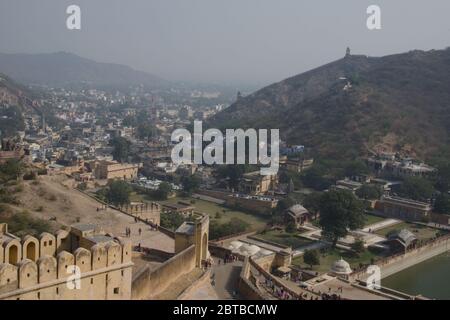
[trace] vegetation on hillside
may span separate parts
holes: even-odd
[[[349,56],[318,68],[271,85],[243,98],[210,120],[211,126],[225,128],[279,128],[283,139],[290,143],[304,145],[312,150],[316,158],[352,160],[374,149],[381,148],[393,151],[408,152],[419,157],[425,158],[431,155],[449,151],[448,144],[450,136],[450,90],[450,49],[424,52],[417,51],[377,58],[362,56]],[[344,90],[346,83],[351,83],[351,88]]]

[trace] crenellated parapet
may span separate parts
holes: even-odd
[[[69,232],[60,229],[55,235],[45,232],[36,237],[30,235],[26,235],[21,239],[7,232],[0,235],[0,263],[9,263],[15,265],[26,259],[36,262],[41,256],[56,256],[57,253],[63,250],[70,250],[69,242],[70,242]]]
[[[75,265],[82,274],[131,263],[131,243],[122,239],[116,239],[104,243],[100,243],[92,246],[90,250],[81,247],[76,249],[73,254],[67,251],[61,251],[56,257],[49,255],[41,256],[36,262],[29,259],[22,259],[18,264],[0,263],[0,294],[18,289],[22,289],[61,279],[66,279],[73,274],[73,268],[68,268]]]
[[[68,299],[119,299],[130,296],[131,285],[132,247],[130,240],[98,232],[89,225],[83,225],[73,226],[70,232],[64,230],[60,230],[54,234],[45,232],[37,237],[27,235],[20,239],[7,231],[7,225],[2,225],[0,236],[0,298],[41,299],[53,298]],[[69,292],[66,285],[67,279],[77,273],[82,278],[83,290],[79,291]]]
[[[155,202],[148,203],[138,202],[132,202],[120,207],[120,210],[132,216],[145,221],[151,223],[159,225],[160,221],[161,205]]]

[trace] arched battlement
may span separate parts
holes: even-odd
[[[113,265],[122,263],[122,246],[118,243],[114,241],[109,241],[105,246],[107,253],[107,266],[111,266]]]
[[[0,295],[1,299],[106,299],[116,299],[131,296],[131,265],[132,247],[131,242],[127,239],[109,237],[102,232],[89,234],[91,226],[79,225],[79,233],[60,230],[53,235],[45,232],[38,237],[27,235],[21,239],[10,233],[4,234],[0,239]],[[76,265],[82,275],[81,282],[82,286],[81,290],[71,291],[67,289],[64,283],[69,277],[74,275],[76,271],[69,267]],[[3,226],[1,230],[6,230],[7,226]]]
[[[121,237],[117,238],[117,239],[122,247],[122,263],[129,262],[131,262],[132,254],[132,244],[130,240],[129,239],[125,239]]]
[[[92,265],[92,270],[104,268],[107,266],[107,251],[104,245],[102,244],[97,244],[92,247],[91,246]]]
[[[70,234],[68,231],[64,230],[59,230],[55,233],[56,241],[56,253],[58,254],[63,251],[68,251],[71,249],[70,246]]]
[[[88,250],[84,248],[78,248],[74,253],[75,261],[75,265],[79,267],[81,272],[87,272],[92,270],[91,259],[91,251]]]
[[[57,265],[57,259],[51,256],[43,256],[37,261],[38,269],[38,282],[41,283],[54,280],[58,278]]]
[[[21,261],[22,257],[22,246],[19,240],[14,238],[11,238],[4,242],[3,241],[4,255],[4,261],[5,263],[9,263],[13,265],[17,264]]]
[[[58,279],[64,279],[72,275],[68,271],[70,266],[75,265],[80,268],[81,273],[85,273],[94,270],[120,264],[131,261],[131,243],[129,240],[120,238],[116,241],[111,241],[94,245],[90,250],[80,247],[72,254],[66,251],[62,251],[55,257],[48,255],[41,256],[36,262],[29,259],[23,259],[14,265],[7,263],[0,264],[0,293],[2,286],[8,285],[11,290],[24,288],[51,281]],[[24,240],[24,244],[36,243],[37,239],[32,237],[28,237]],[[17,246],[17,241],[9,241],[9,244],[4,245],[6,249],[10,249],[12,245]],[[16,282],[15,288],[12,284]]]
[[[59,278],[63,278],[67,276],[68,276],[67,269],[68,271],[69,266],[74,265],[75,258],[72,254],[66,251],[63,251],[58,254],[57,258],[57,277]]]
[[[14,265],[12,265],[8,263],[4,263],[0,264],[0,293],[2,293],[17,289],[18,289],[18,268]]]
[[[40,255],[43,256],[47,255],[52,256],[54,256],[56,252],[56,240],[55,236],[49,233],[45,232],[39,236],[40,244]]]
[[[15,265],[24,259],[28,259],[37,262],[40,257],[47,256],[57,257],[62,251],[71,252],[77,247],[73,248],[71,233],[65,230],[58,230],[55,235],[45,232],[41,234],[37,238],[30,235],[26,235],[20,239],[11,234],[0,240],[0,263],[9,263]],[[128,239],[124,239],[120,237],[114,237],[112,233],[108,233],[103,236],[108,237],[115,240],[94,244],[91,248],[89,245],[84,247],[92,253],[93,247],[95,247],[97,263],[99,256],[104,254],[107,258],[108,254],[104,251],[110,242],[115,243],[113,246],[121,246],[120,253],[120,262],[129,255],[131,261],[131,256],[132,246]],[[99,268],[99,263],[94,267],[91,256],[90,267]],[[125,252],[122,248],[126,248]]]
[[[32,286],[37,284],[38,282],[38,270],[37,266],[35,262],[28,259],[23,259],[18,265],[18,276],[19,288],[24,288]]]
[[[0,245],[0,264],[4,263],[4,249],[3,245]]]
[[[35,262],[39,259],[40,255],[39,251],[40,247],[39,240],[34,237],[30,235],[27,235],[23,237],[22,242],[22,255],[23,259],[28,259]]]

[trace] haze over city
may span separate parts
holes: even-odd
[[[337,314],[365,316],[346,303],[323,309],[311,300],[373,300],[394,300],[450,300],[450,81],[449,0],[381,0],[0,0],[0,300],[89,300],[147,300],[128,309],[115,302],[97,309],[103,318],[117,306],[127,315],[141,305],[145,314],[161,311],[171,319],[182,317],[209,319],[250,315],[278,320],[304,314],[309,305],[317,317],[329,309],[332,317]],[[15,312],[40,309],[14,307]],[[65,320],[68,309],[56,313]]]
[[[362,0],[329,1],[267,0],[239,0],[219,1],[197,0],[184,1],[138,0],[129,1],[111,0],[90,1],[86,0],[47,0],[37,1],[15,0],[2,0],[0,6],[0,53],[43,53],[65,51],[102,62],[120,63],[170,80],[261,85],[271,83],[342,57],[348,45],[356,53],[378,56],[418,49],[442,49],[448,46],[448,41],[450,2],[443,0],[430,1],[411,0],[394,1],[380,0],[374,2],[382,9],[382,30],[370,31],[366,28],[366,8],[374,1]],[[71,31],[65,27],[66,9],[71,4],[79,5],[82,13],[82,29]]]

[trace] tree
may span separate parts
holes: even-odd
[[[434,209],[437,213],[446,214],[450,214],[450,195],[447,193],[442,193],[436,198],[435,202]]]
[[[275,209],[276,213],[282,213],[286,210],[293,206],[295,204],[295,200],[289,196],[278,201],[277,205]]]
[[[124,138],[122,137],[117,137],[113,139],[112,139],[110,143],[114,148],[113,152],[112,153],[114,160],[121,162],[126,162],[128,159],[130,148],[130,142]]]
[[[122,125],[129,127],[136,127],[138,125],[138,121],[136,116],[132,115],[125,116],[122,122]]]
[[[142,123],[138,125],[137,130],[137,134],[140,139],[146,139],[147,141],[152,137],[153,137],[156,132],[156,127],[153,126],[147,123]]]
[[[332,246],[335,247],[339,238],[344,237],[348,234],[348,229],[353,230],[360,228],[364,225],[364,216],[363,203],[354,196],[351,192],[344,190],[333,190],[322,195],[320,201],[320,218],[319,223],[322,229],[322,234],[324,238],[332,242]]]
[[[296,230],[296,225],[292,222],[291,222],[286,226],[285,231],[288,233],[294,233]]]
[[[438,166],[438,172],[436,184],[436,187],[439,191],[444,192],[448,192],[450,189],[450,162],[446,162]]]
[[[356,195],[360,198],[368,200],[372,200],[379,199],[382,195],[383,194],[381,188],[373,185],[365,184],[355,191]]]
[[[355,160],[350,162],[345,166],[344,171],[345,176],[350,177],[366,174],[370,171],[369,170],[365,162],[364,162],[360,160]]]
[[[160,217],[160,225],[165,228],[172,230],[176,230],[185,220],[184,216],[182,214],[175,212],[161,212]]]
[[[419,177],[407,177],[404,181],[400,187],[399,192],[402,196],[415,200],[420,201],[426,201],[432,197],[434,190],[433,186],[429,180]]]
[[[351,245],[351,249],[358,255],[364,252],[365,250],[364,241],[360,239],[356,239]]]
[[[17,179],[20,175],[22,171],[22,166],[19,160],[13,159],[8,159],[4,164],[0,166],[0,174],[1,172],[3,180],[8,180]]]
[[[316,219],[320,209],[319,204],[320,206],[321,193],[317,192],[313,192],[313,193],[308,194],[305,198],[303,202],[303,206],[311,213],[314,215],[314,219]]]
[[[245,171],[245,166],[241,165],[225,165],[220,167],[219,167],[217,172],[220,178],[228,178],[228,184],[229,188],[236,189],[237,189],[240,181]]]
[[[249,224],[241,219],[237,218],[231,218],[229,222],[223,224],[219,224],[216,219],[210,222],[210,239],[215,239],[234,234],[238,234],[247,230],[249,226]]]
[[[312,270],[312,265],[319,265],[320,263],[319,252],[316,250],[305,250],[303,257],[304,263],[305,263],[309,265]]]
[[[162,200],[167,200],[167,199],[169,195],[172,191],[172,187],[169,183],[165,182],[162,182],[159,186],[157,191],[156,192],[157,199],[158,198]]]
[[[191,193],[199,188],[200,184],[200,178],[199,178],[196,176],[184,176],[181,181],[183,188],[184,191],[188,193]]]
[[[129,203],[130,202],[129,197],[131,192],[131,188],[127,183],[123,181],[115,180],[110,183],[107,190],[106,194],[106,198],[108,202],[113,204],[117,206],[121,206]]]
[[[326,173],[326,171],[323,167],[318,165],[314,165],[313,167],[305,171],[304,175],[302,177],[302,181],[304,185],[310,188],[312,188],[316,190],[323,190],[327,188],[331,185],[331,183],[328,179],[324,177]]]

